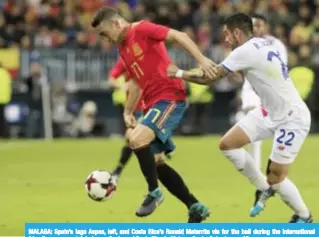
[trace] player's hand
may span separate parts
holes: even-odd
[[[210,79],[214,79],[216,76],[218,72],[216,68],[217,64],[213,62],[213,61],[206,57],[204,57],[204,59],[200,62],[200,66],[204,73],[204,75]]]
[[[175,77],[176,74],[179,69],[176,65],[172,64],[170,64],[167,69],[166,72],[167,70],[167,76],[170,77]]]
[[[127,92],[128,90],[128,85],[126,84],[121,86],[120,87],[119,89],[123,92]]]
[[[125,124],[127,128],[134,128],[137,124],[137,122],[134,116],[132,115],[134,114],[128,114],[124,113],[123,115]]]

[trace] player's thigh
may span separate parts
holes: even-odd
[[[132,149],[137,149],[148,145],[155,139],[155,135],[154,131],[147,126],[144,125],[139,123],[130,133],[128,137],[129,144]]]
[[[153,105],[147,112],[140,123],[146,126],[153,130],[156,135],[156,138],[163,143],[169,140],[172,135],[173,131],[178,127],[186,110],[186,106],[187,106],[185,102],[167,101],[160,101]]]
[[[273,162],[284,165],[293,163],[302,147],[303,144],[309,133],[309,128],[292,122],[287,123],[282,125],[277,128],[274,135],[273,144],[272,150],[270,158]]]
[[[221,150],[225,150],[234,149],[240,148],[250,143],[266,139],[272,136],[273,132],[271,128],[266,125],[265,121],[265,117],[264,117],[260,108],[257,108],[249,112],[246,116],[245,116],[226,133],[221,139],[219,146]]]

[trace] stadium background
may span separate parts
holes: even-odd
[[[269,19],[272,33],[288,45],[291,75],[299,91],[311,110],[313,118],[312,133],[319,132],[319,1],[295,0],[273,0],[267,1],[237,0],[176,1],[170,0],[135,1],[99,0],[0,0],[0,52],[1,72],[7,70],[12,78],[12,87],[0,87],[0,93],[9,96],[0,98],[0,107],[4,107],[7,121],[6,133],[0,135],[6,138],[35,138],[50,137],[50,127],[54,136],[65,138],[54,142],[15,140],[2,142],[0,148],[0,187],[2,191],[0,198],[3,214],[0,220],[0,235],[22,235],[24,222],[141,222],[133,214],[146,187],[135,161],[131,161],[124,174],[116,197],[104,204],[91,203],[83,191],[83,182],[87,174],[94,169],[113,169],[124,141],[115,139],[70,140],[65,137],[101,137],[116,137],[122,134],[123,128],[119,106],[123,101],[123,92],[108,88],[108,72],[118,57],[116,49],[105,42],[99,40],[89,26],[93,12],[103,5],[111,5],[119,9],[123,16],[131,20],[146,19],[184,31],[195,40],[203,52],[217,62],[222,61],[229,51],[223,46],[220,23],[225,16],[237,11],[249,13],[262,13]],[[262,216],[257,219],[248,219],[248,211],[253,199],[251,187],[218,152],[218,137],[232,124],[233,116],[239,105],[237,93],[241,86],[226,78],[209,88],[188,84],[190,107],[182,125],[176,133],[182,137],[176,137],[177,149],[170,163],[180,171],[196,194],[212,208],[211,222],[286,222],[290,216],[290,211],[276,198]],[[292,171],[292,178],[300,188],[316,219],[319,213],[319,208],[317,204],[319,189],[318,136],[312,135],[307,141]],[[144,221],[157,222],[184,222],[187,210],[166,192],[166,201],[156,213]],[[196,67],[194,60],[177,45],[168,45],[170,55],[176,64],[184,68]],[[96,105],[96,113],[88,123],[81,123],[82,116],[95,110]],[[271,148],[271,141],[267,141],[263,147],[263,156],[267,158]],[[79,123],[88,128],[86,133],[78,133]],[[184,135],[203,135],[216,134],[212,136],[188,137]],[[43,111],[43,104],[50,107],[48,111]]]

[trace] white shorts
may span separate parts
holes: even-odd
[[[264,116],[260,108],[256,108],[248,113],[248,114],[237,123],[238,126],[242,128],[249,138],[251,143],[258,141],[267,139],[274,136],[273,142],[272,153],[271,151],[270,159],[275,162],[281,164],[288,164],[292,163],[295,159],[303,144],[309,132],[311,123],[311,118],[309,110],[307,110],[302,113],[290,113],[285,120],[277,122],[271,121],[268,116]]]

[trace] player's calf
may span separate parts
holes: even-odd
[[[148,190],[149,192],[139,209],[137,210],[136,215],[141,217],[150,215],[163,200],[163,195],[161,191],[158,186],[157,178],[157,174],[154,156],[150,148],[149,144],[155,139],[155,135],[153,131],[149,128],[141,124],[138,124],[129,135],[128,139],[130,146],[133,150],[138,159],[140,167],[145,178],[148,184]]]
[[[155,155],[155,158],[157,166],[158,177],[162,184],[166,187],[168,191],[186,205],[189,211],[188,214],[189,215],[188,222],[191,223],[199,223],[203,221],[210,215],[210,211],[208,207],[198,201],[194,195],[190,191],[185,183],[183,179],[177,171],[165,163],[164,154],[160,153]]]
[[[125,135],[126,145],[122,148],[120,158],[117,166],[112,173],[113,179],[117,182],[120,177],[123,170],[126,165],[130,159],[133,152],[133,151],[129,145],[129,137],[133,130],[133,128],[128,128],[125,133]]]
[[[256,165],[255,162],[248,152],[241,147],[251,142],[248,136],[241,127],[236,125],[228,131],[222,138],[220,142],[219,147],[222,153],[233,163],[237,170],[239,170],[257,189],[262,190],[266,190],[269,188],[269,184],[267,183],[266,179],[260,170]]]
[[[271,162],[271,164],[269,167],[269,172],[267,175],[267,180],[270,185],[272,185],[277,184],[281,182],[287,177],[288,173],[289,165],[285,164],[280,164],[273,162]]]
[[[267,181],[270,185],[274,185],[279,183],[283,181],[287,176],[288,172],[288,165],[283,165],[272,162],[269,166],[269,168],[267,176]],[[250,212],[250,216],[254,217],[258,215],[265,208],[267,200],[272,196],[273,196],[275,192],[271,186],[269,189],[264,191],[259,194],[259,196]]]
[[[269,168],[268,182],[271,183],[271,188],[263,192],[260,197],[256,205],[252,209],[251,214],[257,215],[262,211],[265,206],[267,200],[272,196],[274,192],[278,193],[281,198],[295,213],[295,222],[303,223],[310,222],[312,219],[311,214],[309,210],[303,200],[297,188],[287,177],[288,172],[289,164],[280,164],[276,162],[272,161]]]
[[[262,193],[262,191],[257,189],[255,192],[255,196],[253,205],[254,207],[257,203]],[[270,173],[270,167],[271,161],[269,158],[266,170],[266,175],[268,176]],[[276,193],[273,193],[273,197],[275,194]]]
[[[133,151],[132,150],[128,145],[126,145],[122,148],[120,158],[117,166],[113,172],[112,171],[112,175],[116,182],[119,178],[124,168],[128,162],[131,156]]]

